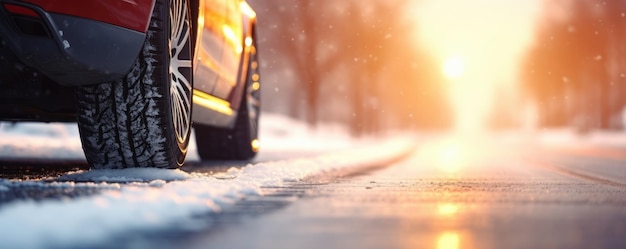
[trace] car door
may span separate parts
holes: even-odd
[[[220,28],[225,41],[220,65],[222,66],[220,76],[212,93],[213,95],[222,99],[228,100],[232,91],[237,84],[243,49],[243,20],[241,12],[241,0],[229,0],[225,2],[226,13],[224,25]]]
[[[194,87],[195,89],[208,94],[212,93],[217,83],[222,76],[222,57],[226,40],[223,34],[222,29],[226,22],[227,10],[226,6],[227,0],[202,0],[199,7],[197,36],[195,56]]]

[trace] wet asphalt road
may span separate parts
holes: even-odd
[[[287,187],[274,189],[266,196],[248,198],[236,204],[231,211],[196,218],[213,224],[202,232],[167,231],[136,235],[95,248],[626,248],[626,149],[603,147],[572,147],[562,146],[540,147],[525,143],[505,143],[488,140],[458,140],[445,138],[427,139],[407,157],[391,164],[355,171],[321,175]],[[190,171],[220,171],[230,166],[226,161],[212,165],[192,164],[186,169]]]
[[[272,210],[263,215],[245,218],[213,232],[188,238],[182,245],[191,248],[460,248],[626,248],[626,168],[626,150],[613,148],[528,147],[522,144],[504,146],[487,142],[444,140],[425,142],[409,157],[388,167],[359,173],[350,177],[331,177],[312,179],[306,184],[296,184],[292,190],[303,195],[280,209]],[[452,154],[458,159],[449,159]]]

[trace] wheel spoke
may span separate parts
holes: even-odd
[[[177,94],[181,101],[185,102],[183,103],[189,105],[190,103],[189,97],[187,93],[190,90],[186,88],[179,84],[174,85],[174,89],[172,89],[173,93]]]
[[[179,70],[176,70],[172,72],[172,73],[178,81],[176,83],[181,85],[188,89],[191,89],[192,87],[191,83],[189,81],[185,75]],[[180,67],[183,68],[192,68],[190,67]]]
[[[191,128],[191,99],[192,85],[190,79],[192,66],[189,40],[190,30],[187,6],[186,2],[182,0],[172,0],[170,8],[170,37],[169,41],[170,51],[170,69],[171,79],[170,94],[172,103],[172,120],[177,138],[180,143],[186,142],[187,136]],[[185,68],[189,68],[189,70],[181,70]]]
[[[183,136],[188,132],[189,128],[189,122],[187,118],[186,118],[189,114],[189,109],[180,101],[181,97],[177,95],[179,94],[173,94],[178,96],[173,96],[174,101],[173,102],[173,112],[174,124],[177,135],[182,137]]]
[[[188,101],[186,101],[186,94],[182,94],[176,90],[172,90],[172,108],[174,123],[176,127],[178,123],[179,125],[175,129],[179,138],[184,138],[189,129],[187,125],[188,121],[189,111],[188,105]]]
[[[186,94],[182,95],[178,92],[175,92],[174,97],[176,101],[174,103],[178,108],[178,112],[184,114],[188,113],[189,110],[190,109],[185,107],[188,106],[188,102],[189,103],[187,99]],[[179,115],[183,117],[187,115]]]
[[[184,28],[188,27],[187,23],[188,24],[186,20],[184,20],[183,23],[179,23],[179,27],[177,27],[178,30],[175,37],[177,38],[177,44],[176,42],[177,47],[183,47],[187,41],[189,37],[189,33],[187,29]]]
[[[170,11],[170,21],[171,33],[170,33],[172,38],[178,39],[179,37],[178,33],[182,31],[180,29],[185,19],[184,18],[185,13],[183,9],[184,8],[183,4],[181,0],[172,0]]]
[[[191,68],[192,64],[191,60],[173,60],[172,63],[174,68]]]
[[[177,55],[178,55],[187,42],[189,35],[188,29],[187,12],[186,6],[180,0],[175,2],[173,8],[171,11],[172,18],[171,19],[171,42],[176,50]],[[178,56],[174,56],[175,58]]]
[[[185,46],[188,42],[189,38],[189,32],[185,32],[184,35],[185,36],[181,38],[183,39],[175,39],[177,40],[171,42],[177,45],[173,48],[175,48],[175,54],[172,55],[173,58],[179,59],[180,57],[181,52],[184,50]],[[191,62],[189,59],[189,67],[191,66]]]

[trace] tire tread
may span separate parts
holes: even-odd
[[[123,78],[117,81],[90,86],[79,87],[76,92],[78,109],[77,116],[84,151],[87,159],[93,168],[118,168],[141,167],[176,168],[180,166],[184,157],[184,150],[180,150],[172,131],[168,129],[170,111],[169,88],[161,81],[168,79],[162,75],[167,68],[162,64],[164,53],[156,48],[163,44],[154,44],[162,41],[158,35],[162,32],[163,20],[161,11],[166,0],[158,0],[155,5],[155,10],[148,30],[145,44],[130,72]]]

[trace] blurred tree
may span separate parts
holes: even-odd
[[[382,125],[381,121],[389,119],[391,114],[405,125],[425,127],[447,126],[450,121],[449,111],[445,103],[443,84],[433,60],[428,55],[421,53],[419,45],[415,43],[416,26],[413,20],[401,14],[411,1],[396,0],[394,1],[376,1],[364,6],[362,1],[351,1],[351,8],[349,27],[354,32],[343,32],[347,44],[351,46],[349,58],[354,58],[354,63],[350,64],[353,86],[352,94],[353,118],[350,123],[353,134],[358,135],[378,132]]]
[[[294,84],[289,93],[281,92],[281,98],[290,97],[287,103],[290,115],[298,118],[302,112],[306,114],[303,118],[314,127],[319,120],[318,113],[325,117],[341,114],[336,120],[348,123],[354,135],[374,133],[386,127],[415,127],[418,123],[429,124],[424,126],[446,125],[449,121],[443,91],[434,74],[438,74],[439,70],[433,70],[432,60],[418,49],[414,35],[416,25],[403,14],[409,0],[377,1],[364,2],[355,0],[339,1],[326,0],[312,1],[303,0],[261,1],[251,1],[259,17],[259,33],[262,66],[270,62],[263,69],[264,79],[268,80],[267,73],[274,74],[284,70],[290,70]],[[304,108],[299,104],[304,102]]]
[[[348,16],[350,21],[343,27],[347,29],[343,34],[344,44],[348,47],[346,56],[353,59],[354,63],[351,63],[349,69],[352,73],[352,101],[353,113],[350,125],[352,133],[357,136],[366,133],[376,133],[380,127],[379,123],[381,107],[381,90],[380,81],[385,81],[381,77],[381,73],[389,61],[389,56],[393,56],[394,34],[400,31],[399,26],[403,24],[396,14],[401,10],[402,6],[406,5],[406,1],[375,1],[364,7],[362,1],[350,1],[350,12]],[[409,37],[401,37],[406,39]]]
[[[554,126],[572,124],[583,130],[591,128],[609,128],[614,126],[613,117],[619,113],[625,104],[624,95],[624,53],[623,43],[624,37],[626,2],[622,1],[599,2],[595,1],[558,1],[558,5],[553,2],[545,4],[545,11],[536,36],[536,44],[528,53],[525,64],[526,91],[542,106],[542,125]],[[564,16],[554,17],[553,13],[568,13]]]
[[[328,4],[333,1],[286,0],[283,1],[250,1],[256,8],[261,20],[261,34],[265,40],[261,47],[262,50],[271,50],[274,54],[274,59],[283,60],[278,66],[290,68],[298,84],[294,87],[292,105],[290,115],[297,117],[302,111],[297,105],[303,97],[306,108],[305,118],[310,125],[314,126],[318,123],[320,85],[325,75],[341,62],[341,55],[336,51],[338,34],[332,28],[338,17],[332,9],[335,4]]]

